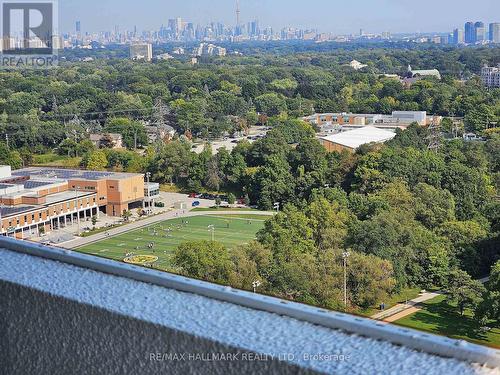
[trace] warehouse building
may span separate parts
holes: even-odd
[[[377,128],[373,126],[365,126],[365,127],[336,134],[320,138],[319,141],[325,147],[328,152],[335,152],[333,151],[341,152],[345,150],[353,152],[359,147],[366,144],[375,143],[383,143],[392,139],[396,136],[396,133],[386,130]]]
[[[427,115],[426,111],[393,111],[391,115],[377,114],[334,113],[317,113],[303,118],[303,120],[318,128],[321,133],[325,133],[323,127],[333,127],[340,131],[358,129],[368,125],[383,129],[391,130],[400,129],[405,130],[411,123],[416,123],[421,126],[438,125],[442,122],[442,116]]]

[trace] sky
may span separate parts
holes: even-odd
[[[261,27],[270,26],[277,29],[287,26],[302,28],[314,28],[320,31],[342,34],[358,33],[361,28],[366,33],[388,31],[393,33],[404,32],[443,32],[450,31],[457,27],[462,27],[466,20],[481,20],[486,23],[500,22],[500,0],[318,0],[240,0],[241,16],[242,24],[258,18]],[[166,25],[169,18],[181,17],[190,22],[204,24],[214,21],[232,25],[236,24],[236,0],[59,0],[59,30],[66,32],[75,30],[75,21],[80,19],[83,32],[113,30],[116,24],[123,30],[133,30],[135,25],[140,30],[158,30],[161,25]]]

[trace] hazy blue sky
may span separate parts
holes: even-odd
[[[277,28],[292,26],[317,29],[336,33],[357,33],[361,27],[367,32],[379,32],[387,30],[393,32],[430,31],[447,31],[462,24],[467,20],[482,20],[486,23],[500,21],[500,0],[342,0],[241,0],[241,18],[243,23],[258,18],[262,27],[267,25]],[[65,31],[74,31],[76,19],[82,20],[82,31],[91,31],[112,30],[116,24],[122,29],[132,29],[135,24],[139,30],[156,30],[170,18],[181,17],[191,22],[204,24],[210,21],[221,21],[227,24],[235,24],[235,0],[59,0],[60,16],[60,30]]]

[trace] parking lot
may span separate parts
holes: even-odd
[[[225,148],[229,151],[232,151],[237,145],[240,141],[246,140],[251,143],[252,143],[261,138],[265,137],[269,129],[261,126],[255,126],[250,128],[249,134],[243,137],[239,137],[233,138],[227,137],[223,139],[211,141],[212,150],[215,154],[220,148]],[[203,143],[196,144],[193,147],[193,151],[199,154],[203,151],[205,144]]]

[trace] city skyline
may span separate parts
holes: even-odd
[[[240,0],[240,13],[241,25],[258,19],[262,27],[268,26],[278,29],[285,27],[292,27],[317,30],[337,34],[357,34],[361,28],[368,33],[376,33],[387,31],[394,33],[437,32],[446,32],[462,26],[464,22],[481,20],[486,24],[499,21],[491,18],[500,13],[500,2],[492,0],[480,0],[475,3],[475,7],[466,10],[455,1],[447,0],[437,3],[427,0],[421,1],[417,10],[410,1],[379,0],[375,2],[366,0],[359,1],[355,4],[346,4],[333,1],[317,0],[306,3],[294,0],[286,2],[282,0]],[[121,30],[157,30],[171,18],[181,17],[189,22],[203,25],[212,22],[221,22],[229,26],[236,26],[236,0],[218,0],[210,3],[197,0],[172,1],[166,4],[158,0],[149,0],[145,3],[133,4],[111,0],[104,3],[91,0],[84,3],[74,0],[64,0],[59,3],[61,16],[60,29],[64,32],[75,31],[75,22],[80,20],[82,32],[92,32],[113,30],[117,24]],[[426,10],[426,17],[414,17],[416,11],[430,7],[434,8],[435,18]],[[314,15],[319,8],[322,14],[331,13],[333,18],[321,18]],[[350,17],[343,17],[338,14],[339,9]],[[447,15],[445,22],[441,16],[444,11]]]

